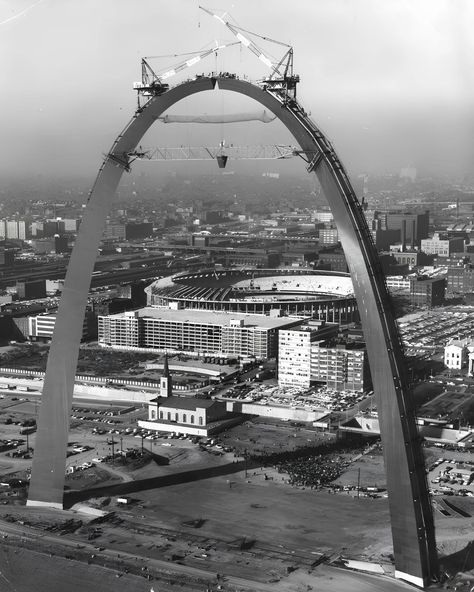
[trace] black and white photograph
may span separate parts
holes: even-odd
[[[474,590],[474,117],[474,3],[466,0],[212,0],[53,0],[0,0],[0,543],[0,592],[388,592]]]

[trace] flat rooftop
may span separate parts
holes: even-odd
[[[115,318],[145,317],[170,322],[193,323],[215,325],[230,326],[232,321],[243,321],[243,325],[247,327],[253,327],[265,329],[275,329],[301,322],[301,317],[272,317],[264,315],[237,313],[221,311],[209,311],[190,309],[173,309],[149,306],[135,311],[128,311],[123,313],[119,313],[108,316]]]

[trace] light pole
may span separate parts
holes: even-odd
[[[112,464],[114,467],[115,461],[115,444],[114,435],[112,434],[111,442],[112,452]]]

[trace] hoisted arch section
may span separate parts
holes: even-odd
[[[366,341],[369,360],[376,396],[386,467],[396,571],[396,575],[422,587],[438,572],[433,524],[422,455],[398,332],[391,310],[382,270],[362,211],[345,172],[331,145],[296,101],[286,102],[275,93],[240,79],[217,78],[219,88],[248,96],[273,112],[293,135],[308,159],[308,171],[315,172],[331,207],[351,274]],[[164,111],[185,97],[215,88],[216,78],[201,78],[177,86],[159,96],[155,96],[136,114],[114,143],[100,170],[92,190],[69,264],[47,365],[29,493],[28,504],[62,507],[68,430],[75,374],[90,281],[106,216],[122,174],[129,166],[127,154],[135,149],[145,132]]]

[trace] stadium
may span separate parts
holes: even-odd
[[[210,269],[197,272],[180,274],[159,279],[146,288],[148,304],[180,309],[195,309],[253,314],[268,314],[272,311],[279,311],[280,315],[294,315],[318,318],[342,324],[350,323],[358,320],[358,312],[350,275],[346,273],[303,269]]]

